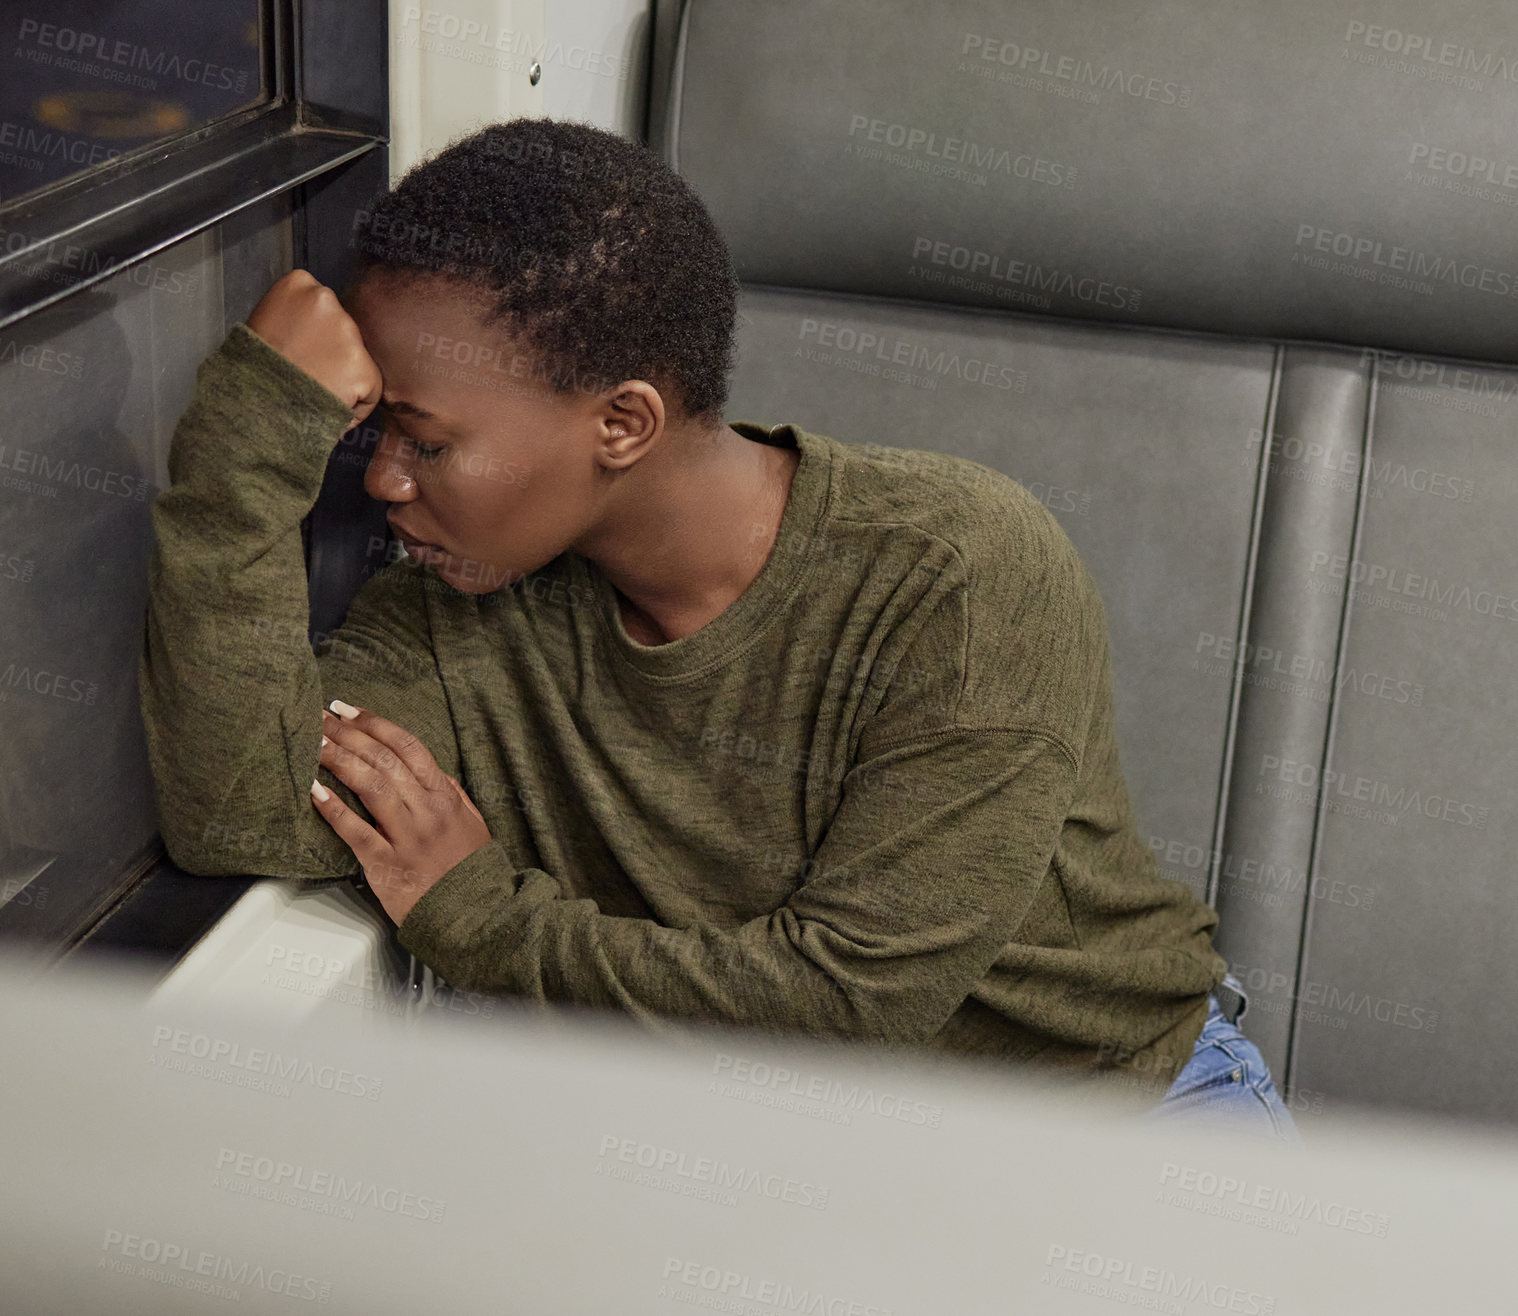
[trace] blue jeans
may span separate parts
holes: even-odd
[[[1246,1038],[1235,1023],[1229,1023],[1215,995],[1210,997],[1208,1015],[1191,1057],[1159,1104],[1143,1116],[1149,1120],[1183,1120],[1189,1123],[1217,1125],[1251,1136],[1300,1145],[1300,1134],[1279,1095],[1258,1047]],[[1230,973],[1223,983],[1243,995],[1242,984]],[[1240,1009],[1239,1019],[1247,1008],[1247,997]]]

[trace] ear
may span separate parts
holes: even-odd
[[[663,399],[656,387],[646,380],[628,379],[617,384],[599,398],[598,422],[606,453],[618,466],[626,466],[639,459],[661,438],[666,426],[666,413]]]

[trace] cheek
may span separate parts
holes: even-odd
[[[497,459],[460,458],[430,475],[425,487],[431,509],[441,528],[445,526],[458,535],[474,539],[497,537],[514,522],[520,520],[528,484],[517,467]]]

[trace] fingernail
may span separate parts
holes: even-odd
[[[321,746],[324,747],[330,743],[329,739],[324,735],[321,738]]]
[[[350,718],[356,717],[360,710],[354,706],[350,705],[339,699],[333,699],[328,706],[331,711],[341,717]]]
[[[320,802],[326,802],[330,797],[330,792],[317,781],[314,778],[311,787],[311,794]]]

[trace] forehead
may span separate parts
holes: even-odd
[[[510,339],[499,325],[487,326],[483,321],[490,302],[484,295],[451,279],[399,277],[383,271],[370,273],[353,284],[344,297],[345,306],[356,321],[371,352],[381,352],[399,361],[408,357],[434,358],[440,343],[446,342],[448,353],[462,356],[510,347]]]
[[[521,406],[554,401],[538,375],[537,356],[520,345],[501,323],[484,323],[492,302],[487,295],[451,279],[400,277],[379,270],[360,279],[344,294],[344,304],[359,326],[366,348],[383,373],[387,398],[401,397],[440,413],[461,416],[481,407]]]

